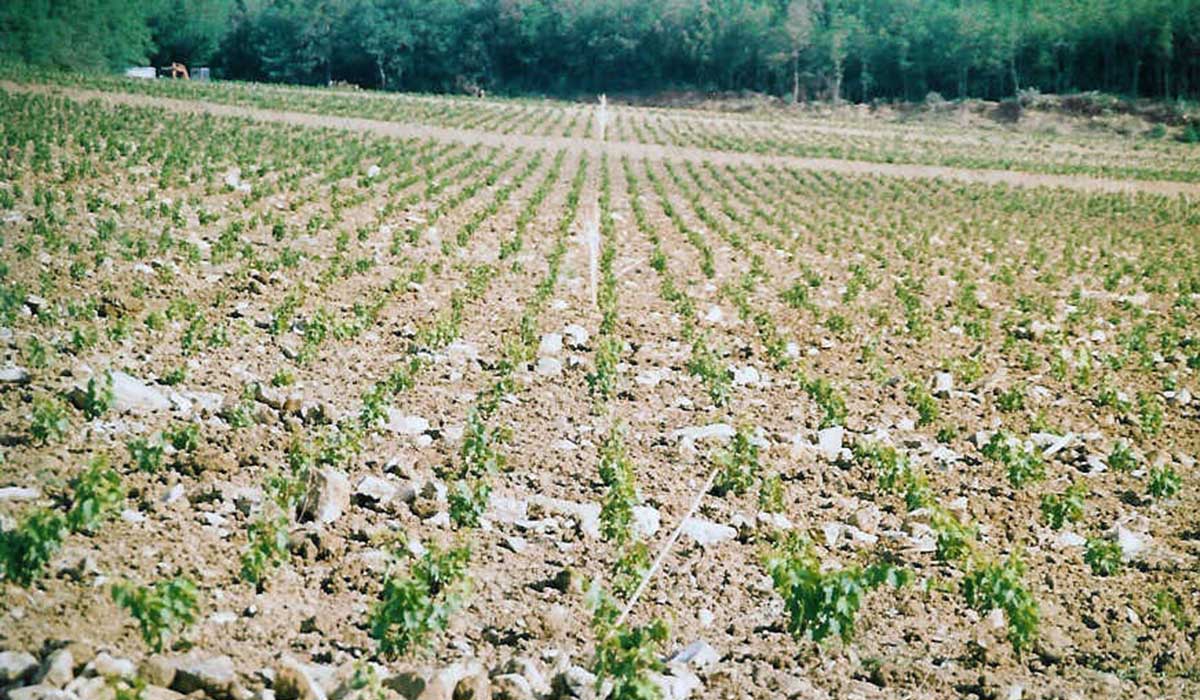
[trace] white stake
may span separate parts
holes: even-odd
[[[608,121],[608,115],[606,94],[599,95],[599,106],[596,113],[597,127],[597,140],[605,141],[606,128]]]

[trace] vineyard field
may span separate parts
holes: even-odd
[[[1200,150],[1194,145],[1085,128],[1054,131],[883,119],[859,111],[735,113],[568,102],[366,94],[217,82],[204,84],[4,71],[0,82],[0,694],[18,700],[428,698],[1188,698],[1200,693]]]

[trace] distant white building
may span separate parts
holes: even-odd
[[[155,67],[150,66],[143,67],[131,67],[126,69],[125,74],[126,77],[142,79],[156,79],[157,76]]]

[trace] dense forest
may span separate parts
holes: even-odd
[[[1200,97],[1200,0],[141,0],[8,0],[0,5],[0,58],[38,65],[87,70],[120,69],[135,63],[209,65],[216,77],[312,84],[342,81],[387,90],[571,94],[598,92],[649,92],[677,89],[761,91],[791,99],[918,100],[935,91],[946,97],[1002,98],[1028,88],[1057,93],[1086,90],[1175,99]]]

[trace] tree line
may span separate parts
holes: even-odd
[[[482,89],[498,93],[564,95],[675,90],[757,91],[794,99],[919,100],[934,91],[946,97],[1003,98],[1029,88],[1058,93],[1087,90],[1164,98],[1200,97],[1200,0],[140,0],[10,0],[0,5],[0,58],[76,70],[111,70],[142,63],[208,65],[217,77],[314,85],[340,81],[389,90],[452,92]]]

